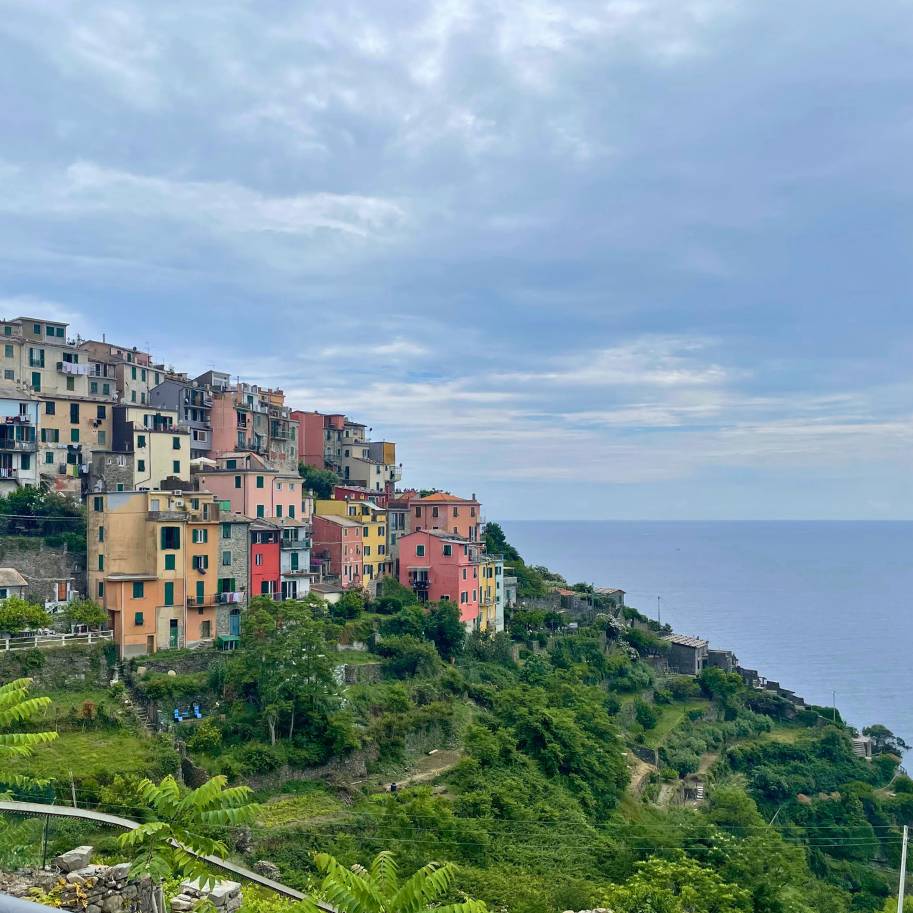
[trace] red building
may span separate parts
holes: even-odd
[[[362,524],[347,517],[330,515],[314,515],[313,520],[313,540],[311,552],[312,566],[337,579],[343,588],[360,588],[363,584]]]
[[[479,616],[479,563],[480,545],[462,538],[433,530],[421,530],[402,536],[399,540],[399,581],[411,589],[422,602],[452,601],[459,605],[461,620],[467,625],[475,623]]]
[[[299,463],[323,469],[325,464],[325,416],[317,412],[305,412],[296,410],[291,412],[290,419],[298,424],[298,433],[297,438]]]
[[[254,520],[251,524],[250,531],[251,540],[249,569],[250,577],[250,598],[265,594],[277,599],[281,589],[281,530],[275,525]]]
[[[389,496],[386,492],[380,492],[361,486],[341,484],[333,487],[332,500],[364,501],[369,500],[376,504],[379,508],[385,508],[388,506]]]

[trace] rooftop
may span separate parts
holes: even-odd
[[[421,504],[428,503],[455,503],[480,504],[475,498],[468,499],[457,496],[447,492],[435,492],[423,498],[413,499],[413,503]]]
[[[675,645],[697,648],[708,646],[709,642],[699,637],[679,634],[666,635],[664,639]]]
[[[19,571],[13,568],[0,568],[0,586],[5,587],[23,587],[28,585],[26,580]]]

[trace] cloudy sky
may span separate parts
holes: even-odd
[[[192,371],[215,367],[286,389],[296,407],[345,411],[399,444],[409,482],[478,493],[493,518],[902,518],[911,516],[913,191],[913,4],[900,0],[514,0],[335,0],[324,2],[0,0],[0,313],[64,315],[78,332],[150,347],[156,357]]]

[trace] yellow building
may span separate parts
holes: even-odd
[[[134,471],[134,488],[157,489],[164,480],[172,477],[190,482],[190,440],[188,430],[178,427],[178,415],[176,411],[149,407],[116,405],[114,409],[113,426],[113,451],[132,455]]]
[[[113,403],[95,398],[61,394],[42,396],[40,406],[40,429],[38,447],[38,467],[43,481],[56,490],[79,494],[81,468],[89,463],[93,452],[108,449],[112,446],[112,415]]]
[[[223,507],[211,494],[174,492],[154,490],[117,492],[89,495],[87,504],[88,572],[89,594],[107,609],[121,657],[126,657],[213,640],[216,635],[217,580],[220,572],[220,547],[224,533]]]
[[[375,590],[377,579],[393,573],[392,562],[387,550],[387,511],[368,500],[353,500],[317,499],[315,503],[315,513],[319,516],[341,516],[357,522],[361,525],[364,585],[371,591]]]

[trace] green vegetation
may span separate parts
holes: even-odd
[[[193,766],[217,775],[212,796],[250,785],[260,803],[240,833],[232,817],[198,818],[196,834],[211,846],[220,841],[249,865],[263,858],[279,866],[282,881],[310,892],[316,884],[344,910],[396,909],[390,856],[366,869],[349,867],[389,849],[404,872],[424,871],[446,904],[478,898],[494,910],[527,913],[605,906],[624,913],[878,913],[896,890],[900,828],[913,822],[913,781],[897,770],[904,741],[882,726],[869,727],[876,755],[869,763],[853,754],[850,729],[839,719],[746,686],[740,676],[710,668],[697,678],[663,673],[661,628],[630,607],[617,612],[592,595],[574,630],[558,611],[515,610],[505,633],[465,635],[451,604],[418,606],[411,591],[386,579],[373,600],[354,597],[333,609],[317,597],[279,603],[255,598],[245,615],[241,645],[230,653],[169,655],[181,674],[150,671],[132,685],[140,697],[166,706],[198,700],[210,713],[176,728]],[[138,731],[113,692],[87,688],[57,693],[18,727],[23,732],[58,730],[61,737],[30,758],[13,759],[14,771],[50,777],[62,799],[72,774],[79,796],[121,814],[179,826],[170,810],[194,804],[186,791],[150,784],[176,769],[177,757],[167,736],[155,740]],[[151,828],[142,854],[159,877],[179,860],[153,861]],[[250,913],[280,913],[281,903],[251,894]],[[376,894],[353,908],[347,895],[359,882]],[[545,589],[552,577],[532,569]],[[501,551],[512,562],[510,544],[500,541]],[[427,868],[429,858],[452,865]],[[357,641],[369,651],[346,649]]]
[[[51,704],[50,698],[43,696],[30,697],[31,679],[21,678],[0,686],[0,759],[7,763],[18,760],[31,758],[33,751],[36,746],[54,741],[57,737],[57,733],[48,731],[10,731],[14,728],[29,722]]]
[[[304,487],[313,491],[316,498],[325,499],[331,498],[334,487],[340,483],[340,477],[331,470],[315,467],[300,462],[299,467],[299,474],[303,480]]]
[[[43,627],[49,624],[49,617],[46,611],[40,606],[18,597],[12,596],[0,602],[0,632],[7,632],[11,634],[16,634],[30,629]]]
[[[0,534],[4,537],[21,537],[27,539],[40,539],[50,546],[66,546],[73,554],[84,555],[86,548],[86,523],[84,509],[68,497],[36,487],[25,486],[0,498]]]

